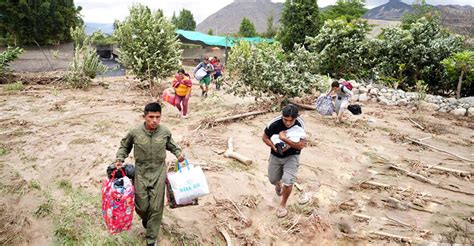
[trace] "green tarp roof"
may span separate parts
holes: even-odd
[[[274,39],[269,39],[258,37],[240,38],[220,36],[216,36],[204,34],[199,32],[177,29],[176,32],[181,40],[186,43],[190,43],[195,44],[206,46],[231,47],[235,44],[234,43],[240,40],[245,40],[253,43],[266,42],[272,43]]]

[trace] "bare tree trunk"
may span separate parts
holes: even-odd
[[[461,70],[461,76],[460,74],[457,86],[456,95],[456,99],[459,99],[461,96],[461,89],[462,81],[464,73],[464,70]]]

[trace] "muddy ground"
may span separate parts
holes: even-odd
[[[201,98],[198,86],[194,86],[188,119],[180,118],[176,109],[167,104],[164,108],[162,123],[170,128],[176,141],[181,144],[190,162],[203,166],[208,180],[211,193],[201,199],[198,206],[173,209],[166,208],[160,242],[164,245],[226,245],[223,234],[228,234],[234,245],[371,245],[424,244],[435,242],[474,244],[474,185],[472,177],[474,153],[474,120],[470,118],[453,118],[447,115],[401,107],[387,107],[374,104],[365,104],[362,116],[351,116],[344,124],[336,125],[331,117],[323,117],[312,111],[301,111],[308,134],[308,146],[302,151],[297,182],[302,190],[295,189],[289,200],[289,216],[280,220],[275,215],[279,200],[267,178],[267,161],[270,151],[261,140],[264,126],[279,112],[267,113],[242,120],[205,128],[210,119],[246,112],[255,107],[251,98],[239,98],[214,90],[208,98]],[[143,244],[144,231],[136,215],[132,231],[113,236],[108,234],[102,221],[100,207],[100,189],[106,166],[114,160],[119,141],[129,127],[140,123],[143,105],[153,99],[144,91],[136,89],[132,80],[125,77],[103,79],[86,91],[67,89],[57,85],[28,85],[20,92],[1,84],[0,121],[0,244],[5,245],[49,245],[53,244],[108,245],[126,245]],[[254,159],[250,166],[222,156],[230,136],[234,139],[235,151]],[[453,153],[467,160],[410,142],[407,137]],[[299,204],[298,200],[305,195],[311,199],[307,204]],[[424,130],[408,121],[407,116],[421,124]],[[168,164],[176,159],[168,153]],[[133,157],[126,161],[133,164]]]

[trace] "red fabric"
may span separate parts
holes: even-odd
[[[185,75],[183,80],[182,80],[178,74],[176,74],[174,79],[172,83],[172,85],[175,89],[176,88],[180,85],[178,84],[183,84],[189,87],[192,87],[192,82],[189,77]]]
[[[167,90],[164,90],[162,94],[162,99],[166,102],[170,103],[171,105],[175,106],[175,96],[177,95],[173,94],[172,95],[173,91],[170,92],[167,88]],[[172,88],[168,88],[171,89],[172,91]]]
[[[131,181],[122,171],[124,184],[121,189],[114,185],[114,178],[115,174],[112,174],[112,178],[108,180],[107,179],[103,180],[102,187],[102,213],[104,221],[108,230],[112,234],[114,234],[131,229],[134,211],[134,195],[135,190]]]

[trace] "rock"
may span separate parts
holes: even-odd
[[[386,88],[382,88],[381,91],[382,93],[386,93],[387,91],[387,89]]]
[[[448,111],[449,110],[445,107],[441,108],[438,110],[438,111],[442,113],[447,113]]]
[[[468,103],[464,103],[462,106],[463,108],[468,109],[470,108],[470,105]]]
[[[359,88],[360,86],[361,85],[354,80],[349,80],[348,82],[352,84],[353,88]]]
[[[379,91],[377,88],[373,88],[370,90],[370,94],[373,95],[377,95]]]
[[[359,101],[362,102],[367,102],[368,100],[368,96],[365,94],[360,94],[359,97]]]
[[[355,94],[361,94],[360,90],[355,88],[353,88],[352,93]]]
[[[380,99],[380,104],[383,105],[389,105],[389,101],[387,99],[383,98]]]
[[[408,100],[406,99],[402,99],[398,101],[397,104],[401,106],[406,106],[408,104]]]
[[[471,107],[467,110],[468,116],[472,116],[470,117],[474,116],[474,107]]]
[[[363,93],[366,93],[368,90],[366,87],[362,86],[361,87],[360,85],[359,90],[361,94]]]
[[[371,85],[367,85],[366,89],[367,87],[367,90],[370,90],[374,87]]]
[[[419,109],[425,111],[431,112],[436,111],[440,108],[439,107],[437,104],[433,103],[426,102],[424,101],[420,101],[419,105]]]
[[[456,109],[451,111],[450,113],[456,116],[465,116],[467,111],[466,109],[462,108],[458,108]]]
[[[361,95],[358,94],[356,94],[352,96],[352,100],[354,101],[358,101],[359,100],[359,96]]]
[[[454,98],[449,98],[447,99],[450,104],[454,104],[458,101]]]
[[[371,98],[371,102],[373,103],[377,103],[378,101],[379,100],[375,97],[373,98]]]
[[[467,103],[472,107],[474,107],[474,96],[469,97],[461,98],[458,101],[462,103]]]

